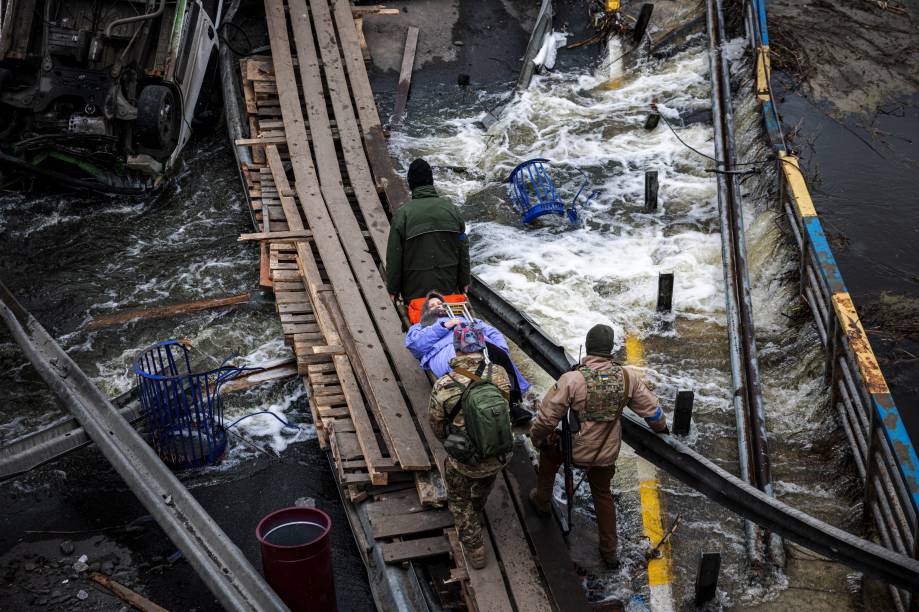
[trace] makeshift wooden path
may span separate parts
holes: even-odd
[[[384,271],[390,212],[409,197],[403,181],[395,175],[368,80],[352,9],[346,0],[265,0],[272,56],[253,56],[239,60],[250,136],[235,143],[250,147],[253,162],[241,168],[258,228],[240,239],[260,241],[262,252],[262,285],[273,289],[284,338],[294,351],[298,371],[309,391],[309,405],[320,443],[333,457],[334,473],[346,500],[365,515],[371,528],[351,525],[366,562],[375,546],[385,563],[439,563],[446,573],[435,590],[461,593],[468,610],[552,610],[505,480],[501,478],[487,510],[492,540],[488,543],[489,567],[478,572],[466,566],[446,502],[446,491],[442,476],[444,452],[426,421],[431,382],[405,347],[403,321],[386,292]]]

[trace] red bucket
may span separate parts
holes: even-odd
[[[330,535],[331,519],[325,512],[314,508],[291,507],[275,511],[262,519],[256,529],[256,535],[260,543],[263,572],[269,584],[293,612],[324,612],[337,610],[332,568]]]

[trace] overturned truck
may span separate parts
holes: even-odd
[[[0,14],[0,168],[4,174],[25,173],[53,180],[61,186],[114,193],[139,193],[155,188],[187,142],[205,78],[216,65],[221,0],[176,0],[9,0]]]

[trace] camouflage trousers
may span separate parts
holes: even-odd
[[[445,464],[445,479],[446,483],[449,509],[453,515],[459,538],[462,543],[467,550],[481,548],[484,544],[483,526],[481,516],[489,494],[496,480],[497,473],[479,478],[470,477],[460,472],[448,460]]]

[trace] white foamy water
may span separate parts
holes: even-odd
[[[612,45],[592,71],[554,73],[535,78],[530,88],[515,98],[498,121],[484,132],[477,108],[453,117],[431,114],[391,138],[396,157],[404,167],[417,156],[427,159],[435,169],[435,186],[461,206],[470,236],[474,272],[532,318],[576,356],[588,328],[599,322],[615,328],[619,350],[629,335],[643,342],[643,354],[632,355],[669,411],[677,389],[695,390],[695,420],[687,443],[736,474],[736,447],[725,324],[725,300],[716,188],[711,162],[681,144],[663,121],[653,132],[642,129],[653,102],[687,144],[706,155],[714,155],[710,124],[682,125],[681,116],[710,107],[707,54],[699,45],[665,60],[616,66],[617,45]],[[797,258],[778,228],[784,221],[771,208],[767,175],[746,179],[742,185],[758,342],[765,357],[761,365],[776,480],[781,479],[780,493],[825,518],[838,519],[850,506],[829,484],[813,488],[830,458],[808,455],[814,432],[827,420],[819,343],[811,326],[795,323],[789,315],[797,301],[796,284],[787,280]],[[682,527],[673,541],[677,602],[691,591],[698,548],[721,550],[725,556],[725,589],[743,601],[772,599],[787,586],[783,575],[768,576],[765,585],[748,586],[741,521],[663,474],[667,523],[682,514]],[[575,167],[584,171],[600,194],[579,211],[581,222],[576,228],[559,218],[523,227],[507,196],[506,181],[511,170],[522,161],[539,157],[551,159],[556,187],[564,200],[571,200],[581,181]],[[624,451],[613,490],[619,494],[621,553],[630,555],[641,535],[632,452]],[[744,82],[735,109],[739,157],[745,160],[764,159],[758,112]],[[629,609],[641,609],[634,566],[626,573],[590,575],[591,594],[627,601]],[[665,327],[655,310],[658,274],[675,273],[673,314]],[[660,185],[658,212],[643,212],[644,171],[658,170]],[[750,72],[742,41],[733,41],[729,51],[736,72]]]

